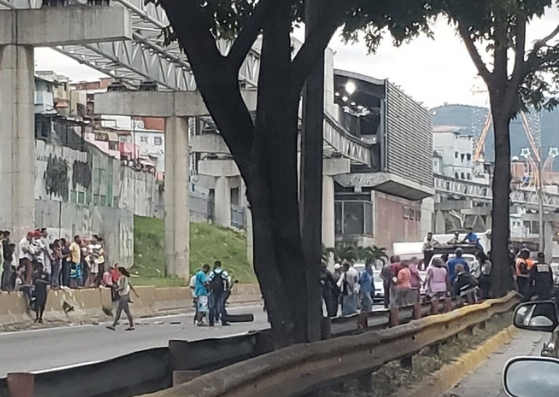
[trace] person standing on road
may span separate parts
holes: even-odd
[[[419,272],[417,264],[417,258],[413,257],[410,261],[408,268],[410,272],[410,283],[411,287],[410,292],[410,303],[420,302],[421,296],[421,288],[423,281]]]
[[[459,248],[455,250],[455,256],[447,262],[447,266],[450,280],[453,285],[457,275],[456,266],[461,265],[469,274],[469,266],[467,262],[463,257],[463,249]]]
[[[357,271],[353,268],[349,262],[345,262],[343,265],[343,272],[338,282],[338,287],[340,288],[342,296],[342,315],[345,316],[351,315],[357,313],[357,307],[358,281],[359,275]]]
[[[221,319],[222,326],[228,326],[226,309],[225,306],[225,299],[229,290],[230,282],[230,277],[226,270],[223,269],[220,261],[216,261],[214,264],[214,270],[208,275],[208,285],[210,293],[209,300],[209,326],[214,326],[215,323]]]
[[[69,247],[70,255],[70,288],[77,288],[82,285],[83,276],[82,263],[81,239],[79,235],[75,235],[74,240]]]
[[[433,261],[433,266],[428,269],[425,283],[426,285],[427,294],[431,297],[432,300],[437,300],[444,299],[447,295],[449,288],[450,284],[447,270],[443,265],[441,260],[436,257]]]
[[[12,265],[13,259],[13,253],[10,248],[9,239],[7,236],[7,232],[2,231],[0,234],[1,238],[2,255],[0,259],[2,262],[2,276],[0,284],[0,289],[4,291],[10,291],[14,288],[12,282],[14,269]]]
[[[328,317],[336,317],[338,310],[338,303],[339,291],[336,282],[332,273],[328,269],[326,264],[322,264],[321,271],[321,290]]]
[[[118,304],[117,309],[114,320],[112,326],[108,326],[107,328],[114,331],[121,317],[122,311],[124,311],[126,315],[129,322],[129,326],[124,331],[131,331],[135,330],[133,318],[129,307],[130,299],[130,291],[134,292],[135,296],[139,299],[139,295],[134,288],[130,283],[130,274],[125,267],[118,267],[118,272],[120,276],[117,285],[116,291],[118,294]]]
[[[546,263],[544,252],[539,252],[537,256],[537,263],[534,264],[530,270],[529,285],[526,300],[531,300],[532,298],[537,296],[537,300],[548,300],[552,298],[553,284],[553,273],[550,265]]]
[[[530,254],[526,248],[521,251],[516,259],[515,263],[516,279],[517,283],[518,291],[521,295],[526,296],[529,294],[530,276],[530,267],[528,261]]]
[[[408,266],[406,262],[401,262],[401,268],[398,273],[395,281],[396,285],[396,304],[398,307],[403,306],[408,306],[411,302],[410,298],[411,284],[411,273]]]
[[[47,301],[48,289],[47,287],[50,285],[49,274],[44,270],[43,266],[40,262],[36,268],[33,278],[34,289],[32,294],[32,298],[33,304],[36,314],[35,323],[43,324],[43,315]]]
[[[389,308],[390,298],[390,289],[392,281],[391,282],[392,277],[391,272],[391,267],[394,262],[394,255],[390,259],[389,263],[384,264],[383,269],[382,267],[380,276],[383,282],[383,289],[384,294],[383,298],[384,304],[384,308],[387,309]]]
[[[374,290],[374,281],[373,274],[372,263],[368,262],[365,267],[365,270],[360,274],[359,279],[360,290],[361,306],[361,312],[368,312],[372,310],[373,302]]]
[[[201,270],[196,273],[195,292],[197,299],[197,309],[196,326],[204,326],[206,325],[203,320],[205,315],[208,311],[208,284],[207,275],[210,271],[210,267],[208,264],[204,264]]]
[[[35,252],[35,248],[33,246],[33,232],[28,232],[26,236],[21,239],[18,244],[19,252],[19,266],[25,269],[25,278],[26,284],[32,285],[32,277],[33,271],[32,267],[33,261],[33,256]]]

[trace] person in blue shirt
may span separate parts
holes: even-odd
[[[474,233],[472,227],[468,228],[468,232],[462,242],[462,243],[466,243],[473,244],[478,248],[483,251],[483,248],[480,243],[480,240],[476,233]]]
[[[361,308],[361,312],[367,312],[372,310],[373,303],[374,289],[374,283],[373,272],[371,263],[367,263],[364,271],[360,274],[358,282],[360,286]]]
[[[459,247],[455,252],[455,256],[447,262],[448,271],[450,280],[453,285],[457,275],[456,272],[456,266],[460,264],[464,267],[465,271],[469,273],[470,270],[467,261],[463,257],[463,250]]]
[[[201,270],[196,273],[195,280],[195,294],[197,298],[197,311],[196,326],[204,326],[206,325],[203,320],[205,316],[208,311],[208,282],[207,275],[210,270],[210,266],[208,264],[204,264]]]

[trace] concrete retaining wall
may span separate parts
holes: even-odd
[[[104,288],[94,289],[49,291],[48,299],[44,317],[46,321],[75,321],[88,320],[107,317],[103,312],[102,307],[111,307],[110,291]],[[133,303],[132,310],[137,317],[159,314],[166,311],[181,310],[188,310],[192,308],[192,298],[190,289],[186,287],[157,288],[149,286],[135,287],[141,298],[132,297]],[[29,323],[35,313],[27,311],[24,296],[20,293],[0,292],[0,325],[5,328],[23,323]],[[258,285],[253,284],[236,285],[229,303],[256,303],[261,301],[261,295]],[[75,309],[67,314],[63,309],[64,301]]]

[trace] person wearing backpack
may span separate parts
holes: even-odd
[[[209,323],[210,326],[214,326],[215,323],[221,319],[222,326],[228,326],[226,309],[225,308],[225,300],[227,296],[227,292],[229,291],[230,278],[228,273],[223,269],[220,261],[216,261],[214,265],[214,269],[210,274],[208,278],[208,282],[210,294]]]
[[[480,295],[481,299],[485,300],[490,298],[492,268],[492,264],[488,256],[481,251],[476,254],[479,264],[480,272],[478,279],[479,286],[480,290]],[[490,252],[487,253],[490,255]]]

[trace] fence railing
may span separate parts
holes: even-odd
[[[323,320],[322,329],[323,342],[307,345],[298,345],[274,352],[271,329],[224,338],[193,341],[171,340],[167,348],[149,349],[98,363],[32,374],[14,374],[0,380],[0,397],[36,396],[127,397],[155,392],[157,397],[185,396],[208,397],[256,396],[277,397],[298,395],[300,390],[312,390],[343,379],[349,368],[352,375],[374,371],[384,363],[412,355],[423,347],[437,343],[471,326],[487,320],[494,314],[508,311],[519,301],[515,294],[499,300],[494,300],[452,311],[458,302],[449,300],[438,306],[428,302],[390,310],[382,310]],[[192,379],[184,389],[163,390]],[[326,373],[316,374],[313,365],[328,371],[329,378],[325,380]],[[447,313],[411,321],[441,311]],[[21,394],[22,389],[29,390],[31,394]],[[240,387],[243,393],[233,392]],[[302,369],[297,376],[297,366]],[[345,373],[339,367],[347,367]]]
[[[463,331],[490,320],[494,315],[509,312],[520,302],[515,293],[510,293],[507,297],[461,308],[445,314],[428,317],[393,328],[344,337],[303,345],[296,345],[280,350],[271,352],[221,369],[194,379],[173,389],[150,394],[150,397],[192,396],[201,397],[236,397],[240,396],[253,397],[291,397],[321,390],[330,385],[361,376],[367,376],[387,363],[410,357],[427,347],[439,344]]]

